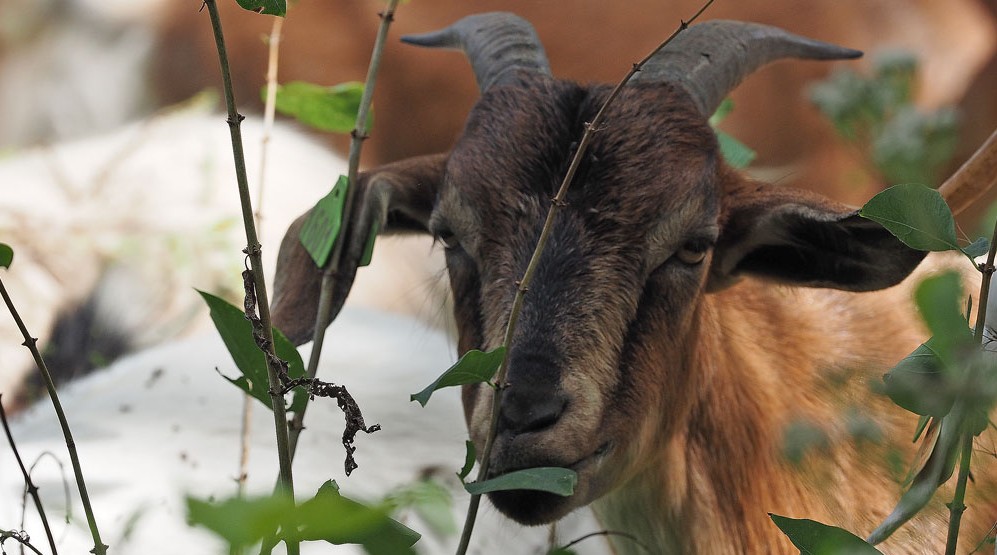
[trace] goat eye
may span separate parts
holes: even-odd
[[[452,231],[444,229],[437,232],[436,236],[439,241],[443,244],[446,249],[452,249],[459,246],[459,242],[456,236]]]
[[[685,244],[674,253],[677,259],[688,265],[696,265],[702,262],[705,258],[708,250],[708,246],[692,242]]]

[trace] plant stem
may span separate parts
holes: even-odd
[[[92,551],[95,555],[106,555],[108,547],[102,542],[91,505],[74,440],[64,411],[58,396],[55,385],[46,364],[37,348],[37,339],[31,336],[10,298],[6,289],[0,279],[0,293],[24,339],[23,345],[29,349],[41,373],[58,419],[65,439],[88,524],[95,545]]]
[[[31,496],[38,512],[50,546],[53,555],[57,555],[58,553],[53,535],[44,508],[38,495],[38,488],[33,482],[30,474],[25,467],[18,450],[9,426],[7,416],[2,404],[2,394],[0,394],[0,420],[13,453],[24,478],[26,489]]]
[[[954,498],[950,505],[950,518],[945,555],[955,555],[962,514],[966,508],[964,502],[970,467],[970,463],[973,447],[973,434],[968,431],[963,431],[963,440],[959,471]]]
[[[962,515],[966,508],[964,502],[970,466],[974,437],[973,432],[964,425],[965,429],[960,431],[962,435],[962,450],[955,492],[950,507],[950,519],[946,545],[946,555],[954,555],[957,544]],[[994,263],[997,256],[997,225],[996,223],[986,261],[979,269],[982,275],[980,292],[977,309],[977,318],[974,334],[976,341],[982,344],[986,327],[987,306],[989,301],[989,292],[992,279],[995,269]],[[970,367],[967,381],[971,381],[972,375],[979,370]],[[972,410],[967,417],[972,418]]]
[[[328,265],[323,272],[319,302],[313,336],[313,343],[306,372],[307,378],[312,379],[316,377],[326,330],[330,322],[333,292],[334,285],[340,269],[345,245],[346,230],[349,229],[352,208],[357,201],[355,192],[357,188],[359,162],[363,142],[367,137],[367,121],[388,30],[394,18],[398,0],[388,0],[384,11],[380,13],[381,22],[375,40],[354,128],[351,134],[348,167],[348,187],[340,229],[343,230],[336,239],[333,252]],[[294,417],[290,425],[291,431],[291,455],[293,459],[307,404]]]
[[[249,257],[260,316],[268,354],[275,358],[271,319],[267,292],[262,266],[261,246],[258,241],[248,183],[240,126],[243,116],[237,112],[226,50],[216,0],[204,0],[204,4],[208,9],[220,63],[232,145],[236,175],[247,242],[246,253]],[[293,481],[289,454],[287,422],[281,380],[275,365],[267,363],[272,412],[274,418],[279,467],[279,489],[282,494],[294,499]],[[287,541],[287,550],[290,555],[296,555],[299,551],[299,544]]]
[[[682,21],[672,34],[641,60],[633,65],[610,93],[599,109],[592,121],[585,124],[583,134],[563,180],[552,202],[535,249],[522,278],[517,285],[517,290],[502,344],[507,347],[506,354],[496,374],[489,433],[480,460],[481,462],[477,476],[478,481],[486,478],[498,424],[501,407],[501,401],[507,373],[509,350],[526,294],[547,243],[557,210],[564,204],[564,198],[583,159],[594,133],[598,131],[608,109],[632,77],[656,54],[692,23],[712,4],[714,0],[709,0],[687,21]],[[468,549],[478,507],[480,503],[480,494],[472,496],[457,554],[464,555]]]

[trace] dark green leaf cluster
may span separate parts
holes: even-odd
[[[917,109],[913,103],[917,61],[908,53],[894,51],[881,53],[874,61],[873,76],[865,77],[850,69],[841,69],[832,74],[828,79],[814,86],[810,92],[811,99],[845,139],[857,143],[861,152],[869,152],[872,164],[888,183],[917,183],[937,186],[940,172],[954,154],[958,138],[958,116],[954,109],[947,107],[928,112]]]
[[[341,495],[335,483],[330,481],[321,487],[314,497],[298,504],[283,494],[257,498],[232,498],[217,503],[187,498],[188,519],[191,524],[202,526],[224,539],[233,549],[251,546],[276,533],[278,540],[295,542],[322,541],[337,545],[348,544],[360,544],[370,555],[396,555],[415,554],[413,547],[420,535],[389,517],[389,506],[368,506]]]

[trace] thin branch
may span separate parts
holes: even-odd
[[[354,129],[351,133],[348,168],[348,186],[340,230],[349,230],[352,208],[357,201],[356,194],[359,162],[363,141],[368,138],[367,120],[389,26],[393,22],[398,0],[388,0],[384,11],[379,14],[381,21],[374,44]],[[330,261],[323,273],[319,302],[313,336],[313,343],[306,372],[307,379],[315,379],[324,342],[325,331],[330,323],[333,291],[334,284],[342,263],[342,257],[345,250],[345,232],[341,232],[336,239]],[[303,428],[306,405],[294,416],[290,426],[291,457],[295,453],[299,434]]]
[[[0,281],[0,293],[24,339],[23,345],[29,349],[41,373],[58,419],[65,439],[88,524],[95,545],[92,551],[95,555],[106,555],[108,546],[102,542],[91,505],[74,440],[70,428],[69,423],[60,401],[51,375],[37,347],[37,339],[31,336],[15,307],[1,279]]]
[[[569,549],[583,541],[594,537],[605,536],[603,537],[616,536],[622,537],[632,541],[644,551],[651,554],[651,550],[634,536],[630,534],[616,531],[606,530],[592,532],[584,535],[570,542],[563,547],[563,549]]]
[[[261,246],[258,241],[249,189],[240,125],[244,117],[237,112],[225,44],[216,0],[203,0],[208,10],[219,59],[228,116],[227,121],[229,126],[238,188],[247,243],[246,253],[250,261],[253,283],[253,291],[258,307],[265,341],[264,350],[267,360],[270,399],[274,420],[279,466],[279,492],[293,499],[294,491],[288,444],[287,422],[279,372],[280,366],[274,363],[275,356],[270,312],[267,291],[262,266]],[[295,542],[286,542],[289,555],[297,555],[300,546]]]
[[[14,531],[0,530],[0,550],[2,550],[2,544],[8,539],[12,539],[19,543],[22,547],[26,547],[34,553],[38,555],[43,555],[40,551],[31,544],[28,535],[23,532]]]
[[[45,511],[38,494],[38,487],[34,484],[30,474],[25,467],[9,427],[7,416],[2,404],[2,394],[0,394],[0,420],[7,438],[24,479],[26,490],[31,496],[38,512],[50,546],[53,555],[58,553],[53,535]]]
[[[600,130],[606,112],[632,77],[656,54],[673,40],[703,13],[715,0],[709,0],[687,21],[682,21],[672,34],[641,60],[634,64],[609,94],[591,122],[587,122],[584,127],[584,132],[564,178],[551,204],[535,250],[521,280],[517,283],[517,289],[502,345],[509,346],[511,343],[526,294],[547,243],[557,211],[564,203],[564,199],[591,141],[594,134]],[[496,386],[493,392],[491,421],[489,433],[480,459],[481,463],[477,477],[479,481],[486,478],[500,414],[502,397],[508,365],[508,349],[495,377]],[[472,496],[457,554],[462,555],[467,551],[477,512],[480,502],[480,494]]]

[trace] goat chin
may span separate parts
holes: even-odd
[[[183,495],[219,499],[233,496],[239,453],[239,418],[243,396],[216,373],[236,374],[230,356],[213,333],[139,352],[66,387],[60,396],[71,423],[103,540],[121,553],[221,553],[222,545],[205,531],[185,526]],[[428,475],[447,485],[457,501],[453,516],[459,525],[467,499],[453,473],[463,459],[466,434],[456,390],[439,392],[425,409],[408,400],[409,393],[420,390],[453,361],[453,343],[443,332],[427,328],[411,318],[367,309],[347,307],[330,329],[319,375],[348,386],[362,408],[366,421],[383,425],[381,432],[358,436],[356,457],[360,467],[348,478],[343,477],[342,417],[334,402],[319,399],[312,403],[295,462],[296,490],[303,498],[328,479],[336,479],[346,495],[374,501],[398,486]],[[21,414],[11,425],[22,457],[29,465],[47,451],[56,456],[41,458],[33,474],[52,522],[59,523],[66,510],[62,482],[71,475],[59,427],[47,400]],[[473,539],[478,553],[540,553],[548,541],[548,529],[520,527],[485,507]],[[253,402],[247,487],[252,495],[270,492],[277,469],[271,415]],[[8,528],[20,520],[22,483],[18,472],[0,472],[0,520]],[[83,513],[73,490],[72,525],[54,524],[61,551],[81,553],[93,546],[80,520]],[[420,553],[453,553],[457,537],[438,537],[411,511],[402,520],[424,535],[418,545]],[[579,512],[558,525],[558,535],[567,541],[598,529],[588,511]],[[600,539],[580,544],[583,553],[606,553]],[[9,449],[0,450],[0,468],[16,469]],[[26,527],[42,538],[30,508]],[[311,545],[304,552],[328,552],[328,545]]]

